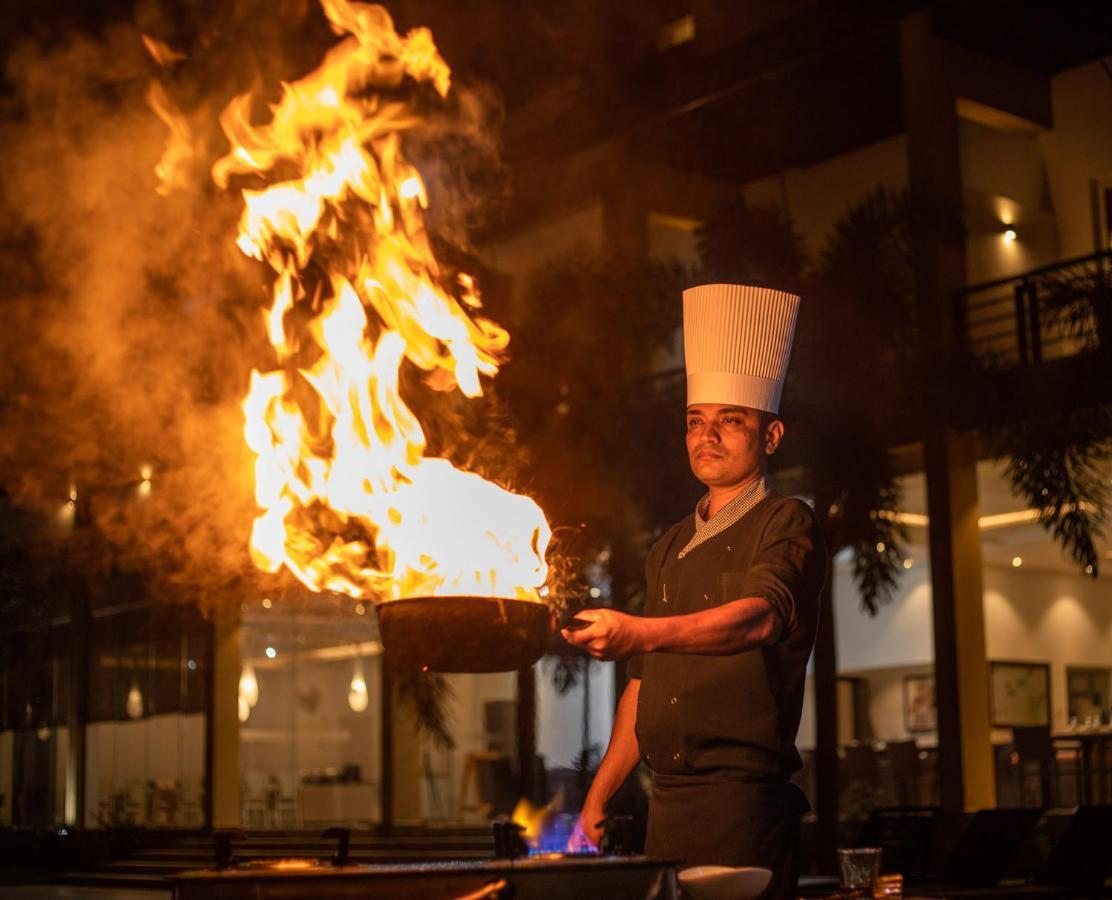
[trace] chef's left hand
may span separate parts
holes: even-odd
[[[594,658],[602,660],[613,660],[625,658],[646,651],[645,641],[648,627],[646,619],[606,608],[584,610],[576,613],[576,617],[591,623],[588,627],[573,631],[562,629],[561,634],[569,643],[582,648]]]

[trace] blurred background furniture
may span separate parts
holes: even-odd
[[[920,750],[914,740],[884,742],[880,750],[879,762],[884,775],[886,792],[894,806],[917,806],[925,802],[922,796]]]
[[[883,867],[884,872],[900,872],[907,881],[923,881],[930,875],[933,852],[938,829],[941,822],[941,812],[937,807],[910,807],[875,808],[859,832],[855,846],[879,847],[882,851]]]
[[[1015,855],[1024,844],[1043,814],[1041,809],[1034,808],[980,809],[968,821],[956,843],[938,866],[936,882],[942,886],[989,887],[999,885],[1006,875]]]

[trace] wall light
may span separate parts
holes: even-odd
[[[239,683],[239,697],[245,701],[249,708],[253,707],[257,704],[259,697],[259,687],[253,666],[249,663],[243,666]]]
[[[368,691],[363,672],[362,661],[358,658],[355,663],[353,674],[349,687],[348,698],[348,704],[352,711],[359,713],[367,709],[369,702]]]
[[[1002,236],[1004,241],[1007,243],[1013,243],[1017,241],[1018,237],[1017,233],[1014,229],[1009,227],[1004,231]]]
[[[908,570],[912,568],[914,563],[913,559],[909,558],[903,560],[903,569]]]
[[[142,717],[144,708],[142,695],[138,686],[137,680],[133,679],[127,696],[126,705],[126,709],[128,716],[132,719],[138,719]]]

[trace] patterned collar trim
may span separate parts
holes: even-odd
[[[678,558],[682,558],[694,548],[719,534],[736,523],[753,509],[770,491],[765,476],[756,479],[711,518],[706,518],[710,497],[709,493],[700,500],[696,507],[694,518],[695,522],[695,533],[689,542],[678,554]]]

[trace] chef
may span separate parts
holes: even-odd
[[[766,482],[767,462],[783,440],[786,426],[777,416],[800,300],[780,290],[714,283],[693,288],[683,294],[684,346],[687,375],[686,445],[692,472],[708,489],[693,513],[668,530],[650,551],[646,565],[646,603],[641,617],[603,608],[578,613],[589,626],[563,632],[565,639],[601,660],[630,658],[630,680],[620,699],[610,742],[588,794],[571,842],[574,850],[598,843],[605,804],[641,761],[653,775],[646,853],[690,865],[763,866],[775,873],[765,897],[794,897],[798,872],[799,820],[807,801],[789,779],[802,766],[795,742],[803,701],[806,667],[815,639],[819,594],[826,574],[826,553],[815,515],[807,503],[776,493]]]

